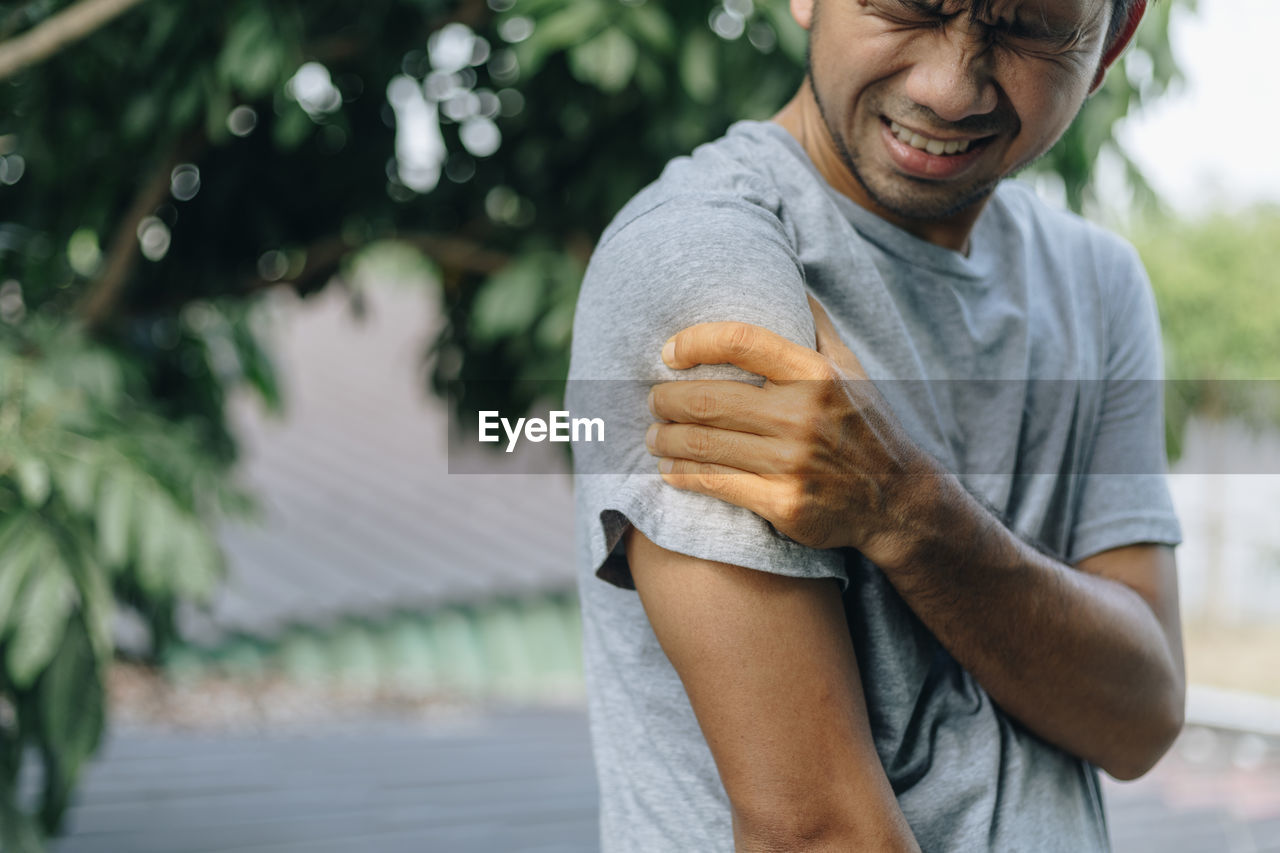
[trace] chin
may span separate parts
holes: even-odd
[[[998,185],[998,180],[987,184],[962,188],[948,192],[931,192],[922,186],[915,192],[909,184],[913,179],[901,178],[894,183],[907,182],[909,186],[890,189],[869,184],[855,171],[855,176],[874,202],[884,209],[903,219],[919,221],[943,220],[956,215],[986,200]]]

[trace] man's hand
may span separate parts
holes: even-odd
[[[678,370],[699,363],[731,363],[767,378],[763,389],[738,382],[674,382],[656,386],[650,402],[655,415],[671,422],[653,427],[647,439],[669,484],[714,496],[756,512],[793,539],[814,547],[853,546],[880,567],[908,606],[1007,713],[1050,742],[1126,780],[1142,774],[1164,753],[1182,726],[1185,687],[1177,604],[1176,564],[1170,547],[1142,543],[1093,555],[1072,568],[1025,544],[963,488],[958,479],[912,443],[821,310],[812,300],[820,351],[807,350],[760,328],[731,322],[690,326],[666,344],[663,360]]]
[[[817,352],[797,345],[763,328],[740,323],[705,323],[685,329],[665,344],[662,358],[672,368],[683,369],[698,364],[729,363],[766,378],[763,388],[736,381],[680,381],[655,385],[650,398],[651,413],[669,423],[654,423],[645,439],[650,452],[662,458],[658,467],[668,484],[720,498],[755,512],[793,540],[815,548],[854,547],[881,566],[896,566],[908,551],[913,492],[936,463],[914,445],[857,360],[840,339],[822,307],[810,297],[817,329]]]

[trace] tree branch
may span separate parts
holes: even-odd
[[[508,255],[463,238],[449,235],[407,232],[395,234],[384,239],[416,248],[438,265],[444,273],[455,272],[485,275],[495,272],[511,260]],[[241,295],[276,286],[288,287],[301,294],[306,294],[325,286],[336,273],[346,255],[364,247],[347,244],[341,237],[331,236],[317,241],[306,247],[306,261],[301,271],[291,279],[276,281],[254,278],[250,279],[242,289]]]
[[[163,161],[159,163],[139,192],[113,234],[101,272],[89,285],[86,291],[73,308],[73,312],[90,331],[100,326],[110,315],[123,293],[126,284],[135,267],[139,253],[138,227],[144,218],[152,214],[168,197],[172,171],[175,166],[191,158],[194,152],[204,146],[203,138],[194,134],[176,146]]]
[[[44,21],[25,33],[0,43],[0,81],[24,69],[47,59],[68,45],[87,36],[124,12],[139,4],[143,0],[78,0],[80,1]]]
[[[472,273],[486,275],[494,273],[510,261],[510,256],[461,237],[424,233],[416,234],[409,233],[397,235],[394,239],[419,249],[441,267]]]

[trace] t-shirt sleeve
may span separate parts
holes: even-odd
[[[1103,279],[1111,302],[1105,309],[1107,354],[1100,415],[1080,493],[1080,501],[1067,562],[1073,563],[1106,550],[1138,543],[1180,544],[1181,532],[1168,487],[1163,404],[1163,363],[1159,322],[1152,287],[1137,252],[1125,243],[1113,266],[1113,274]]]
[[[573,352],[566,399],[571,415],[603,418],[607,442],[574,444],[577,524],[584,526],[595,575],[622,588],[634,588],[620,540],[631,524],[662,548],[696,557],[788,576],[813,578],[834,577],[847,584],[841,553],[811,549],[791,541],[754,513],[708,496],[679,490],[664,483],[642,440],[653,419],[646,402],[652,384],[677,379],[731,379],[763,381],[732,365],[703,365],[680,372],[666,367],[659,356],[665,340],[687,326],[710,321],[740,321],[763,326],[797,343],[813,348],[816,334],[807,302],[803,271],[785,227],[773,211],[740,197],[703,194],[667,199],[607,231],[588,267],[575,315]]]

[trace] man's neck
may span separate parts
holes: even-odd
[[[970,235],[985,202],[978,203],[953,216],[938,221],[906,218],[883,207],[874,200],[854,175],[840,154],[822,117],[807,78],[797,93],[772,119],[790,133],[802,146],[824,179],[839,192],[886,221],[928,242],[967,255]]]

